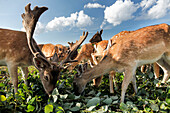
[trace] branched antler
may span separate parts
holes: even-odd
[[[42,52],[37,49],[38,48],[38,44],[37,46],[36,42],[33,42],[33,35],[36,25],[37,22],[41,14],[47,10],[49,8],[45,7],[41,7],[35,6],[33,10],[31,10],[30,6],[31,6],[30,2],[29,4],[25,6],[25,13],[24,13],[21,15],[23,19],[23,23],[22,21],[24,27],[26,31],[28,45],[33,55],[34,56],[33,61],[36,67],[37,67],[36,62],[35,64],[35,59],[37,59],[42,62],[47,66],[51,65],[50,64],[43,54],[42,53]],[[39,53],[41,52],[41,54]]]
[[[85,32],[83,32],[83,36],[80,36],[80,37],[79,41],[76,42],[71,49],[66,59],[61,62],[60,64],[61,68],[63,64],[71,62],[77,62],[77,60],[72,60],[71,57],[74,53],[80,46],[87,37],[88,36],[88,32],[87,31],[85,36]]]

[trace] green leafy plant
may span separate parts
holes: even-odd
[[[126,93],[125,99],[125,103],[120,103],[121,87],[122,82],[124,77],[122,73],[116,73],[116,77],[115,82],[116,80],[119,89],[115,89],[115,94],[109,94],[109,78],[108,74],[104,75],[101,85],[97,88],[92,85],[92,82],[89,82],[86,87],[84,93],[80,96],[75,96],[73,90],[73,84],[72,86],[74,75],[77,73],[75,69],[71,72],[67,71],[65,72],[61,72],[61,77],[57,84],[57,85],[50,97],[46,94],[41,83],[38,71],[33,67],[29,67],[29,76],[28,78],[29,84],[27,87],[24,83],[21,76],[19,78],[18,93],[14,96],[14,90],[10,81],[10,76],[9,78],[8,73],[6,70],[2,72],[0,71],[1,75],[0,76],[0,111],[9,113],[13,112],[48,113],[60,113],[83,112],[129,112],[133,113],[140,112],[147,112],[145,113],[154,112],[167,112],[170,108],[170,88],[169,83],[162,86],[164,87],[157,88],[156,85],[163,78],[160,76],[159,80],[154,78],[153,72],[149,70],[144,74],[139,71],[136,72],[136,76],[138,89],[138,93],[134,94],[133,88],[131,84],[129,86]]]

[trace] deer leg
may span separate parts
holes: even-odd
[[[135,76],[136,67],[134,70],[134,68],[128,69],[130,68],[126,69],[124,73],[124,77],[122,85],[121,98],[121,102],[124,102],[125,94],[129,84],[133,79],[133,76]]]
[[[164,76],[162,82],[163,83],[165,83],[168,79],[170,75],[170,65],[165,61],[167,60],[164,60],[163,58],[157,61],[158,65],[162,68],[164,72]]]
[[[145,65],[142,65],[141,68],[141,72],[144,73],[145,73]]]
[[[159,65],[157,63],[153,63],[153,67],[154,71],[155,79],[158,79],[159,78],[159,74],[160,70]],[[156,87],[159,87],[159,83],[158,84],[157,82]]]
[[[101,76],[94,79],[93,80],[93,85],[96,87],[98,87],[100,84],[102,80],[103,76],[104,75]]]
[[[91,53],[92,58],[95,65],[99,64],[98,63],[96,57],[97,56],[99,56],[95,53]]]
[[[133,88],[136,94],[137,94],[137,89],[136,80],[136,76],[134,75],[132,79],[132,82]]]
[[[89,59],[89,63],[91,68],[93,68],[94,67],[92,55]]]
[[[114,93],[113,82],[113,77],[115,73],[113,72],[115,71],[110,71],[109,76],[109,81],[110,89],[110,93]]]
[[[28,67],[21,67],[21,70],[24,81],[24,82],[28,87],[28,80],[27,82],[28,74]]]
[[[18,85],[18,76],[17,69],[18,69],[16,65],[12,65],[11,64],[7,65],[9,71],[10,77],[11,77],[14,88],[14,93],[17,93]]]

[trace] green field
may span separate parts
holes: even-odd
[[[38,113],[60,113],[83,112],[118,112],[133,113],[140,112],[138,113],[163,112],[169,112],[170,108],[170,87],[169,83],[163,85],[163,87],[157,88],[156,85],[157,82],[161,82],[162,76],[160,76],[159,80],[154,79],[153,70],[148,70],[147,74],[143,74],[139,71],[137,71],[136,76],[137,79],[138,93],[134,94],[133,88],[131,84],[130,84],[126,93],[125,102],[120,104],[121,84],[123,79],[123,75],[118,73],[116,75],[116,81],[119,87],[120,88],[116,89],[114,94],[109,94],[109,78],[108,74],[105,75],[100,86],[98,88],[94,87],[92,82],[88,83],[84,92],[81,96],[75,96],[73,92],[73,86],[72,84],[74,76],[77,73],[74,69],[72,72],[66,71],[68,72],[61,72],[61,76],[59,82],[58,80],[56,88],[53,92],[52,96],[48,97],[44,90],[40,80],[38,71],[33,67],[29,67],[29,75],[28,79],[29,83],[29,87],[25,85],[21,75],[20,68],[19,71],[19,79],[18,92],[14,97],[14,89],[10,81],[10,78],[6,67],[1,67],[0,70],[0,112],[5,113],[3,112],[9,113],[13,112],[18,113],[28,112],[33,113],[31,112]]]

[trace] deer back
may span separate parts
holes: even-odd
[[[31,60],[33,57],[33,55],[32,55],[27,43],[26,33],[24,32],[11,30],[5,29],[0,29],[0,60],[5,60],[5,62],[12,62],[17,64],[15,65],[31,65],[32,60]]]

